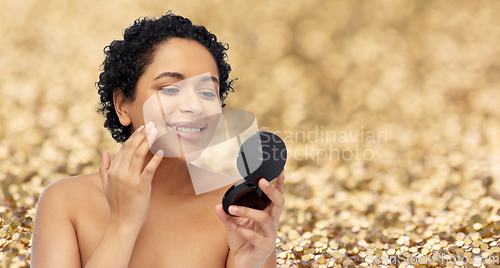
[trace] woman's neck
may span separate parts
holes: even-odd
[[[153,177],[151,185],[151,198],[156,199],[173,198],[192,197],[196,196],[193,186],[187,164],[184,159],[180,158],[163,157]],[[144,167],[149,163],[153,156],[152,152],[148,152],[145,160]]]

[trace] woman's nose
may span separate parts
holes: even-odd
[[[198,114],[202,112],[202,106],[198,97],[196,91],[191,89],[192,90],[185,90],[180,100],[179,106],[179,110],[183,113],[189,113]]]

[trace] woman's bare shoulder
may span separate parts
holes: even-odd
[[[100,180],[99,171],[94,173],[67,177],[51,182],[49,185],[48,184],[44,190],[50,188],[55,190],[56,188],[64,192],[75,194],[81,192],[84,190],[99,190],[98,186],[101,184]]]
[[[94,200],[99,199],[98,196],[103,194],[99,172],[89,174],[66,177],[52,182],[43,189],[42,195],[51,196],[51,198],[61,200],[70,211],[75,211],[80,206],[85,203],[84,200]]]
[[[37,203],[37,211],[35,217],[35,221],[33,234],[32,259],[32,264],[36,264],[36,266],[52,267],[56,264],[60,267],[79,267],[81,262],[78,239],[77,235],[78,231],[78,216],[83,214],[90,214],[88,208],[90,203],[100,201],[98,184],[100,177],[98,173],[67,177],[52,182],[44,188]]]

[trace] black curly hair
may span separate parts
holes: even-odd
[[[97,112],[105,116],[106,120],[103,126],[110,131],[112,136],[117,142],[122,143],[126,141],[130,135],[131,126],[123,126],[120,122],[114,106],[113,97],[113,91],[121,89],[126,99],[134,102],[136,84],[148,65],[152,62],[154,52],[158,45],[173,37],[177,37],[194,40],[200,43],[212,54],[218,67],[220,86],[219,92],[222,108],[226,106],[224,101],[229,93],[234,91],[232,86],[236,79],[228,79],[231,68],[227,61],[227,52],[229,45],[217,41],[217,37],[203,26],[195,25],[187,18],[173,14],[170,10],[159,18],[140,18],[124,31],[123,40],[115,40],[104,48],[105,58],[101,66],[101,72],[96,86],[100,95],[100,102]]]

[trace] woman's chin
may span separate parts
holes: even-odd
[[[201,153],[196,152],[192,153],[189,153],[182,155],[178,152],[175,153],[168,150],[164,150],[165,153],[163,157],[165,159],[169,159],[166,161],[173,161],[184,162],[189,163],[195,161],[200,157]],[[151,151],[152,154],[155,154],[153,153],[155,152]]]
[[[185,159],[186,162],[190,162],[194,161],[199,158],[202,153],[208,145],[206,141],[201,140],[196,142],[182,141],[180,146],[177,137],[168,137],[171,135],[164,135],[153,143],[150,150],[153,154],[160,149],[164,151],[164,158],[180,158]]]

